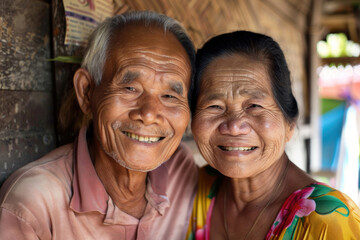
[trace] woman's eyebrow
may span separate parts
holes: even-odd
[[[244,89],[243,89],[238,92],[238,93],[243,96],[247,96],[257,99],[261,99],[265,97],[266,97],[267,93],[264,91],[258,90]]]
[[[268,94],[266,92],[262,91],[245,89],[241,89],[243,90],[239,90],[238,93],[239,95],[249,97],[255,99],[261,99],[265,98]],[[224,93],[206,93],[205,96],[206,101],[210,101],[224,98],[227,95]]]
[[[204,98],[208,101],[210,101],[223,98],[226,94],[222,93],[210,93],[205,95],[206,97]]]

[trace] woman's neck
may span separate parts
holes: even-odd
[[[247,178],[236,179],[234,178],[225,178],[225,190],[229,196],[227,197],[233,200],[235,204],[239,211],[246,207],[253,206],[262,206],[266,204],[271,198],[275,198],[280,195],[280,194],[284,188],[284,184],[283,183],[286,177],[286,173],[288,169],[289,161],[285,153],[284,153],[281,158],[268,169],[254,176]]]

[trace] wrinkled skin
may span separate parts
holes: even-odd
[[[210,225],[210,239],[264,239],[283,203],[292,192],[316,181],[290,162],[284,150],[286,144],[292,137],[295,123],[287,122],[275,101],[271,90],[270,79],[266,67],[267,61],[257,61],[247,56],[234,54],[216,58],[208,65],[203,73],[197,106],[192,122],[192,130],[197,144],[206,161],[224,175],[216,197]]]
[[[247,178],[252,177],[268,169],[284,155],[285,143],[291,139],[293,132],[293,126],[286,121],[275,101],[271,90],[270,81],[265,63],[255,61],[243,56],[234,54],[230,56],[220,57],[208,65],[203,74],[196,110],[192,123],[192,130],[197,144],[202,154],[207,162],[226,176],[233,178]]]
[[[190,111],[187,96],[190,84],[191,66],[189,58],[184,48],[172,33],[164,33],[161,29],[132,24],[127,26],[113,36],[105,65],[101,83],[97,87],[86,69],[79,69],[74,76],[74,85],[79,105],[85,115],[92,116],[94,136],[89,144],[89,150],[98,176],[117,207],[126,213],[139,219],[143,216],[147,203],[145,196],[147,180],[147,172],[156,168],[164,162],[168,160],[177,148],[190,119]]]
[[[95,87],[92,81],[84,92],[85,100],[82,108],[84,113],[91,113],[93,117],[95,154],[97,159],[112,159],[122,166],[130,170],[141,171],[150,171],[169,159],[178,146],[189,121],[190,115],[187,96],[190,83],[191,68],[189,59],[184,48],[171,33],[164,33],[161,29],[153,28],[149,29],[139,25],[131,25],[122,30],[113,41],[105,67],[101,84]],[[78,78],[88,75],[85,69]]]

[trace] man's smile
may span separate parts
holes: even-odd
[[[132,139],[136,140],[140,142],[151,143],[157,142],[163,139],[164,137],[145,136],[136,135],[136,134],[124,131],[122,131],[126,136]]]

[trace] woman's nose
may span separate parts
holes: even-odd
[[[137,107],[135,109],[131,110],[129,114],[130,118],[131,119],[135,121],[141,121],[144,125],[159,124],[163,122],[164,118],[162,114],[162,108],[161,110],[162,105],[161,103],[156,96],[147,96],[139,99],[137,103]]]
[[[246,134],[250,133],[251,129],[251,128],[248,122],[243,118],[239,117],[240,118],[232,118],[227,120],[223,122],[219,125],[219,132],[222,134],[232,135],[234,136]]]

